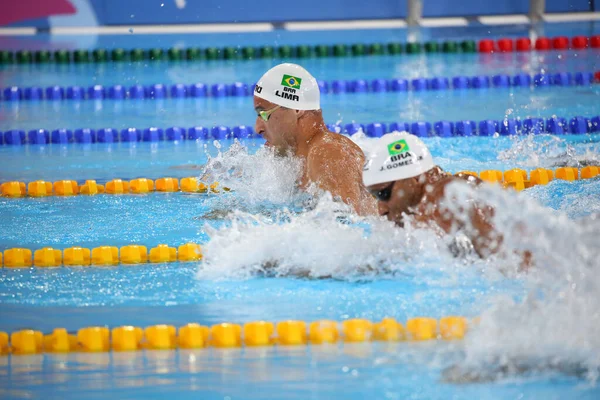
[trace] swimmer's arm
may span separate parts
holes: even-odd
[[[362,183],[362,169],[363,161],[360,156],[354,156],[342,150],[339,145],[331,144],[326,144],[310,153],[307,162],[307,177],[309,181],[317,184],[322,190],[330,192],[334,198],[339,197],[347,204],[351,206],[359,215],[371,215],[376,213],[376,204],[372,196],[369,195]]]
[[[499,252],[504,240],[503,235],[496,230],[491,222],[494,215],[494,208],[483,205],[474,205],[471,210],[471,223],[477,236],[471,239],[475,250],[479,256],[483,258],[489,255]],[[532,254],[529,250],[519,251],[514,251],[521,259],[519,267],[520,271],[525,271],[532,267],[534,263]],[[456,178],[463,179],[468,183],[477,186],[484,183],[482,180],[469,174],[460,173],[455,175]]]
[[[502,243],[503,239],[502,235],[496,231],[491,221],[494,215],[494,208],[484,205],[473,204],[469,210],[470,214],[471,225],[473,230],[470,234],[470,238],[478,255],[483,258],[490,255],[498,252]],[[478,177],[468,174],[462,173],[454,174],[454,179],[463,180],[467,183],[473,186],[479,186],[485,182]]]
[[[434,223],[439,227],[447,234],[459,229],[464,229],[466,234],[472,242],[475,250],[480,257],[484,258],[498,251],[502,242],[502,236],[496,232],[491,222],[494,214],[493,208],[485,206],[471,204],[467,205],[470,219],[470,225],[467,230],[465,225],[460,221],[448,210],[440,205],[445,195],[445,189],[447,185],[459,179],[465,179],[469,184],[480,185],[481,179],[466,175],[455,177],[450,176],[431,185],[417,209],[415,213],[415,219],[418,223],[425,224]]]

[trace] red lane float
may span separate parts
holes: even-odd
[[[502,38],[497,41],[497,46],[500,52],[513,52],[513,41],[510,39],[506,38]]]
[[[596,71],[594,75],[595,81],[599,83],[600,83],[600,71]]]
[[[574,49],[584,49],[588,47],[588,38],[584,36],[576,36],[572,38],[572,42],[571,42],[573,50]]]
[[[593,48],[600,48],[600,35],[595,35],[590,38],[590,46]]]
[[[494,44],[493,40],[488,39],[484,39],[479,42],[479,52],[482,53],[493,53],[495,49],[494,48]]]
[[[551,47],[551,43],[549,38],[545,37],[539,37],[536,41],[535,45],[535,49],[539,51],[545,51],[550,49]]]
[[[569,40],[567,37],[563,36],[558,36],[560,37],[554,37],[552,40],[552,45],[553,49],[560,50],[568,49],[569,47]]]
[[[530,51],[531,49],[531,40],[528,38],[518,38],[516,41],[516,50],[521,52],[526,51]]]

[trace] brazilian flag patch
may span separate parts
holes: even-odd
[[[294,76],[288,75],[283,75],[281,85],[287,87],[295,89],[300,89],[302,79]]]
[[[392,143],[388,145],[388,151],[389,155],[395,155],[403,153],[409,151],[409,147],[405,140],[403,139]]]

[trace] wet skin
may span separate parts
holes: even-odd
[[[315,183],[320,189],[330,192],[334,198],[339,199],[352,207],[354,211],[361,215],[376,215],[376,203],[365,187],[362,180],[362,167],[364,163],[364,155],[361,149],[349,139],[341,135],[329,131],[324,122],[320,110],[295,110],[283,107],[275,109],[277,105],[258,97],[254,97],[254,106],[257,116],[255,127],[255,132],[263,136],[266,141],[266,146],[271,147],[280,156],[294,156],[303,160],[304,167],[300,183],[300,187],[304,189]],[[268,121],[263,121],[258,112],[275,110],[270,114]]]
[[[426,226],[433,227],[441,233],[448,234],[455,230],[463,230],[467,227],[446,209],[440,205],[445,196],[445,189],[448,184],[458,181],[465,182],[470,185],[477,186],[483,183],[479,178],[465,174],[452,175],[445,173],[440,167],[435,167],[429,171],[416,177],[373,185],[367,188],[374,196],[380,198],[378,202],[378,213],[399,226],[404,226],[405,218],[410,218],[419,226]],[[502,240],[501,236],[495,232],[490,221],[493,216],[493,209],[488,207],[470,204],[468,210],[471,224],[465,232],[472,242],[476,252],[482,257],[497,252]]]

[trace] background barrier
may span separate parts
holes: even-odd
[[[391,19],[406,18],[408,13],[408,0],[373,0],[368,2],[356,0],[305,0],[301,2],[287,2],[283,3],[273,0],[257,0],[250,2],[243,0],[200,1],[184,0],[46,0],[42,2],[38,0],[0,1],[0,25],[46,28],[50,26],[85,26],[157,24],[181,24],[251,22],[268,22],[371,19]],[[529,14],[529,2],[525,0],[500,0],[483,2],[478,0],[449,1],[445,0],[423,0],[422,11],[424,17],[441,17],[516,14]],[[546,0],[546,13],[594,11],[597,7],[593,1],[585,0]]]

